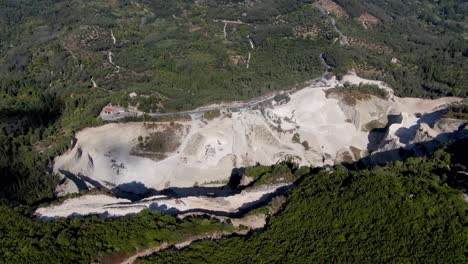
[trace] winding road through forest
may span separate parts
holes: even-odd
[[[340,45],[345,46],[349,46],[349,44],[347,36],[343,34],[343,32],[338,28],[336,24],[336,20],[332,17],[330,17],[326,11],[321,7],[318,5],[316,5],[316,7],[324,16],[328,17],[329,20],[334,30],[339,36]]]
[[[123,113],[119,112],[119,113],[104,115],[101,114],[101,118],[105,121],[109,122],[113,122],[121,120],[127,118],[136,117],[140,117],[145,115],[154,118],[167,118],[184,116],[191,115],[201,115],[208,112],[215,111],[221,111],[221,110],[234,112],[239,111],[245,109],[250,109],[255,107],[265,102],[271,101],[278,95],[287,94],[296,91],[297,87],[284,91],[279,91],[272,94],[262,96],[252,99],[248,101],[217,105],[214,105],[202,107],[192,110],[176,112],[166,113],[146,113],[139,111],[127,111]],[[306,84],[310,85],[321,81],[325,81],[327,75],[332,67],[325,62],[324,57],[324,53],[319,54],[319,58],[322,64],[326,69],[322,75],[322,76],[306,83]]]

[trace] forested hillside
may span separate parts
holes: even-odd
[[[191,219],[183,221],[178,220],[174,217],[156,212],[145,211],[135,216],[110,220],[104,220],[97,217],[90,217],[83,219],[65,219],[53,222],[36,221],[24,216],[24,212],[19,207],[15,211],[0,205],[0,232],[2,236],[0,243],[0,262],[5,263],[91,263],[95,261],[110,261],[114,256],[117,260],[138,249],[162,244],[164,242],[174,242],[182,240],[187,237],[214,231],[231,231],[233,226],[206,219]]]
[[[352,37],[351,44],[378,51],[383,55],[378,58],[369,58],[371,62],[365,61],[363,67],[357,66],[371,77],[383,79],[397,89],[397,93],[405,95],[426,96],[434,96],[451,95],[466,96],[466,89],[467,85],[465,76],[468,69],[466,38],[467,34],[466,15],[468,11],[468,2],[461,0],[440,1],[436,3],[432,1],[404,1],[398,0],[386,1],[382,0],[374,1],[361,1],[337,0],[349,13],[353,17],[355,22],[361,23],[362,27],[346,23],[342,23],[343,30]],[[381,61],[386,56],[398,59],[392,63]]]
[[[467,2],[463,0],[430,1],[374,0],[248,0],[90,0],[0,0],[0,262],[14,263],[41,262],[87,262],[114,252],[126,252],[208,230],[230,229],[225,225],[199,219],[182,222],[170,217],[148,212],[134,218],[104,221],[94,218],[64,220],[48,223],[33,221],[31,213],[39,204],[55,200],[54,190],[60,180],[49,171],[53,158],[68,149],[75,133],[85,127],[100,125],[104,122],[96,117],[106,104],[136,105],[145,112],[170,112],[191,109],[213,102],[247,99],[292,87],[321,76],[328,69],[321,62],[321,56],[330,67],[328,75],[340,77],[353,68],[360,76],[382,80],[390,84],[398,96],[430,97],[453,96],[466,97],[468,92]],[[373,170],[351,171],[338,168],[309,175],[291,195],[283,212],[271,220],[265,233],[249,238],[232,238],[226,241],[201,243],[181,252],[168,251],[147,261],[249,262],[360,261],[379,260],[383,262],[429,261],[431,256],[439,256],[438,262],[466,262],[467,208],[461,197],[460,187],[466,189],[466,179],[454,172],[467,170],[461,153],[450,156],[441,152],[433,159],[416,159]],[[466,118],[466,106],[450,108],[447,117]],[[139,95],[129,98],[131,91]],[[341,32],[347,39],[343,44]]]
[[[275,0],[240,1],[216,0],[190,1],[184,0],[166,1],[126,0],[110,1],[96,0],[92,1],[0,0],[0,135],[1,196],[10,200],[32,203],[52,196],[51,191],[56,182],[51,176],[43,177],[51,158],[66,149],[73,133],[83,127],[101,123],[95,117],[103,106],[110,102],[126,106],[130,103],[147,112],[164,112],[189,109],[215,101],[245,99],[288,87],[320,76],[325,70],[318,57],[323,54],[333,73],[339,76],[354,68],[361,76],[386,80],[400,96],[435,97],[449,95],[466,96],[468,85],[466,79],[467,66],[466,27],[467,2],[462,0],[409,2],[398,0],[385,1]],[[339,35],[332,21],[347,37],[349,45],[340,45]],[[141,96],[129,99],[129,92],[135,92]]]

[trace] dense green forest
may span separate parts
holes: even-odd
[[[399,0],[387,1],[382,0],[372,1],[362,1],[336,0],[337,4],[342,4],[353,17],[357,17],[364,13],[370,14],[381,20],[371,34],[363,28],[351,23],[345,23],[341,25],[345,33],[352,37],[354,42],[368,51],[380,53],[378,56],[364,55],[368,58],[356,63],[365,65],[359,66],[363,75],[384,80],[394,87],[397,95],[407,95],[421,97],[436,97],[446,95],[453,95],[465,97],[467,84],[465,76],[468,69],[467,57],[468,53],[466,42],[466,15],[468,11],[468,2],[461,0],[442,1],[438,3],[431,1],[425,1],[411,2]],[[397,63],[389,63],[391,58],[398,58]]]
[[[141,261],[141,263],[319,263],[327,262],[346,263],[366,263],[370,262],[389,263],[466,263],[468,241],[468,206],[462,195],[468,188],[467,178],[459,170],[466,168],[468,164],[464,155],[468,142],[466,141],[453,146],[448,150],[452,155],[445,151],[438,151],[430,158],[411,158],[405,162],[397,162],[385,167],[352,171],[339,167],[307,175],[299,185],[289,196],[284,210],[278,215],[271,218],[264,232],[248,237],[234,237],[224,240],[199,242],[185,249],[163,251]]]
[[[36,221],[24,216],[20,207],[14,210],[0,205],[0,232],[2,236],[0,240],[0,262],[5,263],[90,263],[95,260],[104,261],[113,257],[112,253],[121,253],[114,256],[122,258],[127,253],[131,253],[138,249],[159,245],[163,242],[177,242],[187,237],[213,231],[232,231],[232,226],[220,223],[217,221],[205,219],[193,219],[181,221],[174,217],[155,212],[145,211],[135,216],[110,220],[103,220],[97,217],[90,217],[82,219],[64,219],[52,222]]]
[[[460,0],[406,2],[402,0],[335,0],[348,15],[324,14],[318,10],[314,0],[204,0],[200,1],[178,0],[91,0],[0,0],[0,262],[20,263],[31,262],[89,262],[97,257],[120,251],[128,252],[145,245],[153,245],[201,232],[231,228],[208,220],[196,219],[182,222],[161,214],[146,212],[133,218],[102,220],[94,218],[40,222],[31,220],[31,211],[41,203],[54,201],[54,189],[60,180],[49,172],[52,159],[70,146],[74,133],[83,128],[103,124],[97,116],[105,104],[137,105],[146,112],[169,112],[189,109],[217,101],[247,99],[296,85],[321,76],[326,69],[319,60],[322,53],[331,67],[329,74],[340,77],[353,68],[362,76],[386,81],[394,88],[396,95],[422,97],[467,96],[468,48],[466,42],[468,2]],[[225,253],[235,260],[285,260],[270,252],[278,245],[285,258],[294,257],[300,260],[310,254],[315,260],[332,259],[344,261],[378,259],[391,262],[405,262],[412,254],[421,261],[429,258],[430,250],[440,257],[441,262],[460,262],[466,242],[466,205],[459,201],[460,192],[451,187],[466,188],[466,182],[452,175],[454,165],[459,155],[440,154],[434,158],[412,160],[381,169],[353,172],[340,168],[309,175],[291,195],[285,211],[273,218],[265,233],[248,239],[234,238],[221,242],[203,243],[181,253],[169,251],[156,257],[168,261],[187,260],[191,257],[202,262],[202,254],[209,251],[206,261],[217,261]],[[348,37],[350,44],[342,47],[336,40],[338,36],[329,19],[334,18],[339,29]],[[379,21],[366,29],[358,19],[362,14],[369,14]],[[466,118],[466,107],[450,108],[448,117]],[[262,174],[260,180],[269,181],[269,175],[282,173],[283,167]],[[239,252],[251,253],[259,259],[249,259]],[[402,192],[415,194],[414,198],[402,197]],[[129,92],[135,92],[142,96],[130,99]],[[361,232],[364,227],[377,233]],[[381,194],[370,190],[385,190]],[[373,93],[372,86],[364,89]],[[450,165],[449,169],[437,163]],[[224,19],[233,20],[225,25]]]

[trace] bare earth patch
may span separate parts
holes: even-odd
[[[345,17],[345,18],[350,17],[349,16],[346,11],[342,7],[331,0],[320,0],[318,3],[320,7],[324,9],[327,12],[336,15],[338,18]]]
[[[380,22],[380,20],[374,16],[373,16],[368,13],[363,13],[363,14],[356,18],[356,20],[360,22],[366,30],[367,29],[372,29],[372,28],[377,26]]]
[[[149,123],[145,124],[145,127],[152,130],[147,137],[140,136],[138,139],[138,145],[133,148],[131,152],[131,155],[139,156],[144,157],[148,157],[157,161],[165,159],[169,153],[176,151],[179,146],[182,139],[186,131],[184,131],[185,127],[179,123],[171,122],[169,125],[165,124],[153,124]]]

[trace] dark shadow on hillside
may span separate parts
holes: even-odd
[[[388,115],[387,118],[388,122],[384,128],[375,128],[370,131],[369,130],[368,138],[368,142],[369,142],[367,146],[368,153],[371,153],[375,151],[381,146],[382,142],[382,141],[385,137],[390,126],[394,124],[401,124],[403,117],[400,113],[399,115]]]
[[[230,187],[225,185],[221,187],[207,187],[199,186],[184,188],[170,188],[160,191],[161,194],[177,198],[181,198],[189,196],[195,196],[218,197],[225,197],[240,193],[240,190],[230,188]]]
[[[381,152],[373,153],[369,156],[363,158],[356,162],[350,163],[345,163],[341,164],[350,169],[361,169],[376,166],[382,166],[395,161],[404,161],[412,157],[422,157],[431,155],[444,144],[449,144],[459,140],[467,139],[468,135],[467,124],[464,124],[459,127],[457,131],[450,133],[444,133],[429,141],[410,144],[405,147]]]
[[[245,168],[241,167],[242,168],[233,168],[228,184],[223,186],[215,187],[196,186],[190,187],[171,187],[160,190],[146,187],[142,182],[132,182],[119,185],[112,189],[112,195],[118,198],[124,198],[132,201],[136,201],[150,197],[159,195],[163,195],[172,198],[182,198],[192,196],[199,196],[215,198],[216,197],[228,197],[239,193],[244,189],[238,188],[241,180],[245,172]]]
[[[143,183],[139,182],[132,182],[119,185],[111,190],[114,197],[128,199],[132,201],[136,201],[150,197],[159,195],[163,195],[172,198],[182,198],[192,196],[199,196],[215,198],[216,197],[225,197],[237,194],[241,192],[241,190],[233,189],[226,185],[219,187],[205,187],[201,186],[187,187],[184,188],[180,187],[172,187],[161,190],[156,190],[152,188],[147,188]]]
[[[92,189],[102,190],[111,192],[114,197],[127,199],[134,202],[147,198],[155,196],[162,195],[172,198],[178,199],[192,196],[216,198],[217,197],[226,197],[238,194],[244,189],[238,187],[246,168],[236,168],[232,170],[230,181],[228,184],[220,187],[206,187],[202,186],[186,187],[171,187],[161,190],[157,190],[152,188],[148,188],[144,183],[135,181],[133,182],[121,184],[111,189],[108,188],[92,178],[78,174],[78,175],[65,170],[58,170],[67,179],[72,181],[77,187],[80,192],[89,191]]]
[[[235,218],[239,218],[245,216],[248,212],[266,205],[270,203],[273,198],[283,195],[288,191],[292,189],[296,185],[292,184],[287,186],[281,187],[271,193],[263,195],[260,199],[252,202],[243,204],[236,212],[214,211],[216,210],[199,209],[197,208],[185,210],[181,210],[174,208],[170,208],[164,204],[160,205],[156,202],[150,205],[149,208],[151,210],[159,211],[164,213],[173,215],[184,214],[205,214]]]
[[[46,95],[46,96],[36,98],[41,101],[38,108],[30,107],[25,104],[24,109],[19,109],[14,107],[10,108],[8,107],[0,109],[0,129],[4,130],[5,133],[10,134],[25,134],[30,128],[45,128],[57,121],[61,117],[64,104],[60,99],[52,95]],[[12,84],[13,85],[19,85],[17,84]]]
[[[90,189],[87,184],[91,185],[94,189],[103,190],[109,191],[108,190],[108,189],[99,182],[89,177],[78,174],[74,174],[68,171],[64,170],[59,170],[60,173],[67,179],[71,180],[77,187],[79,191],[89,191]]]
[[[401,114],[397,115],[388,115],[388,122],[384,128],[377,128],[373,129],[369,132],[367,150],[370,156],[375,156],[375,159],[379,160],[378,164],[385,163],[388,156],[389,161],[394,161],[400,156],[404,157],[413,155],[414,154],[430,152],[426,148],[433,148],[434,143],[438,142],[442,142],[442,143],[457,139],[453,135],[461,132],[464,127],[460,127],[458,131],[454,133],[449,133],[441,134],[435,138],[432,142],[425,143],[411,144],[410,143],[415,137],[419,129],[423,123],[427,124],[429,127],[433,128],[437,121],[441,119],[446,111],[444,108],[424,115],[420,114],[415,115],[418,119],[416,124],[408,128],[399,128],[395,133],[401,143],[408,145],[404,148],[396,149],[385,152],[387,154],[377,153],[373,153],[390,142],[385,141],[385,138],[391,125],[396,124],[401,124],[403,120],[403,116]]]
[[[111,190],[111,192],[114,197],[127,199],[133,201],[131,202],[137,201],[143,199],[147,197],[153,196],[158,194],[158,191],[155,190],[150,188],[147,188],[143,183],[134,181],[134,182],[127,183],[121,184],[115,187]]]
[[[466,156],[466,152],[468,149],[468,138],[466,138],[456,142],[456,143],[449,146],[446,151],[452,155],[452,159],[451,160],[452,164],[453,164],[451,168],[453,173],[447,177],[447,182],[448,186],[454,186],[463,189],[466,194],[468,191],[468,159]]]
[[[85,191],[89,190],[89,189],[84,180],[81,179],[74,174],[68,171],[64,170],[59,170],[60,173],[64,175],[65,178],[72,181],[77,187],[79,191]]]
[[[432,128],[437,121],[443,116],[446,111],[445,109],[426,114],[422,115],[421,115],[416,124],[408,128],[401,128],[397,130],[395,134],[399,138],[401,143],[407,144],[414,138],[417,132],[417,131],[422,123],[426,123],[427,124]]]
[[[228,185],[229,187],[233,189],[237,189],[240,184],[241,181],[243,176],[245,173],[246,168],[242,167],[240,168],[234,168],[231,173],[230,179]]]

